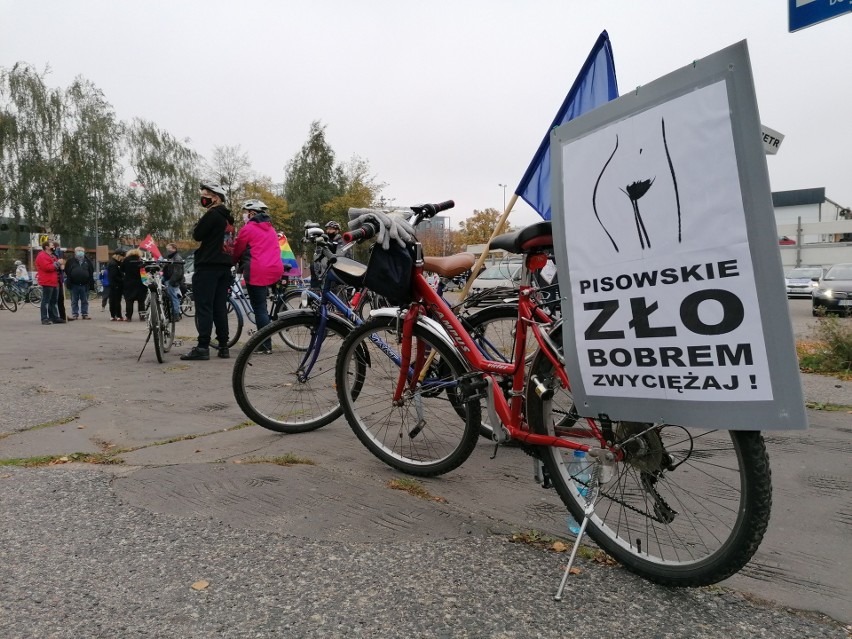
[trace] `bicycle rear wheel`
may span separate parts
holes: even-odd
[[[159,363],[164,363],[164,350],[163,346],[160,320],[161,314],[160,305],[155,293],[149,292],[148,300],[147,323],[154,345],[156,357]]]
[[[37,286],[32,286],[27,293],[27,301],[34,306],[39,306],[41,301],[42,293],[41,287]]]
[[[276,432],[299,433],[317,429],[337,419],[343,413],[334,389],[334,370],[337,353],[350,327],[340,321],[329,320],[324,335],[319,334],[320,317],[306,313],[295,315],[286,315],[255,333],[247,342],[236,359],[232,375],[232,386],[236,400],[245,414],[259,425]],[[295,349],[273,338],[284,333],[307,348]],[[305,360],[315,352],[317,356],[309,370]]]
[[[191,289],[189,289],[181,296],[181,313],[183,316],[192,317],[195,315],[195,311],[193,294]]]
[[[175,323],[173,315],[173,310],[172,301],[166,292],[160,300],[160,304],[162,311],[162,319],[160,329],[163,347],[164,352],[169,352],[174,342],[175,328]]]
[[[480,412],[479,402],[468,400],[459,381],[465,374],[466,369],[462,360],[451,347],[420,325],[415,326],[412,347],[414,354],[419,343],[428,355],[435,354],[426,375],[413,392],[406,390],[399,405],[393,405],[392,398],[399,374],[399,360],[392,358],[391,352],[399,352],[400,324],[395,318],[378,317],[353,330],[345,340],[338,356],[336,375],[337,394],[349,424],[362,443],[376,456],[390,466],[412,475],[425,476],[440,475],[456,468],[468,458],[477,443]],[[464,405],[464,411],[456,412],[453,403]]]
[[[740,570],[756,552],[767,527],[771,506],[771,475],[765,446],[760,432],[706,430],[633,422],[617,422],[612,425],[616,443],[622,442],[627,457],[614,465],[612,480],[601,487],[586,531],[593,540],[628,569],[658,584],[690,587],[708,585],[723,580]],[[567,437],[576,441],[592,435],[574,408],[572,393],[555,382],[551,362],[541,353],[532,364],[532,373],[542,382],[557,389],[550,411],[534,392],[528,391],[527,404],[528,421],[533,432]],[[573,451],[563,448],[539,447],[546,473],[569,510],[578,521],[582,520],[585,501],[569,471]]]

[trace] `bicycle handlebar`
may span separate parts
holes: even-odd
[[[374,222],[367,221],[361,228],[351,231],[345,232],[343,235],[343,241],[347,243],[354,242],[359,242],[370,238],[374,236],[378,233],[378,227]]]

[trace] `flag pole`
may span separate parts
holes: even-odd
[[[485,249],[478,258],[471,270],[471,274],[461,291],[461,302],[466,299],[473,282],[479,274],[479,271],[486,259],[489,252],[491,242],[495,237],[503,232],[502,230],[505,225],[509,215],[518,199],[518,194],[513,194],[500,218],[497,223],[489,239]]]

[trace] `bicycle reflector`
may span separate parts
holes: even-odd
[[[530,254],[527,258],[527,268],[532,271],[542,269],[547,263],[547,255],[543,253],[536,253]]]

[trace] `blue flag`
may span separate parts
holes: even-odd
[[[515,192],[540,214],[546,220],[551,219],[551,200],[550,177],[551,170],[550,131],[554,128],[617,97],[618,91],[612,50],[607,32],[603,31],[596,42],[533,158]]]

